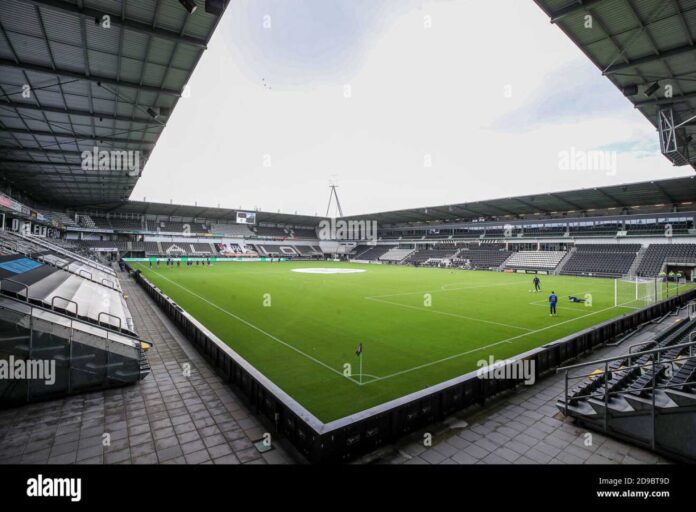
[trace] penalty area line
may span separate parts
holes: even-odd
[[[616,308],[625,307],[623,303],[617,306],[612,306],[558,323],[542,328],[525,333],[498,341],[485,346],[479,347],[443,358],[390,374],[368,382],[363,384],[368,384],[388,379],[418,370],[467,355],[472,353],[477,352],[505,343],[511,343],[515,340],[550,329],[584,318],[604,312]]]
[[[532,331],[531,329],[503,323],[476,318],[458,314],[421,307],[404,304],[402,304],[373,297],[365,297],[365,299],[401,307],[429,313],[438,314],[484,323],[527,331]]]

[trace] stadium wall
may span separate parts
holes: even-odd
[[[313,463],[347,462],[392,443],[407,435],[443,420],[456,412],[473,406],[480,405],[502,393],[513,391],[524,383],[521,379],[482,379],[476,371],[465,374],[450,380],[332,422],[324,424],[156,287],[139,272],[127,267],[138,283],[187,337],[230,386],[242,395],[253,412],[267,420],[267,426],[290,441],[300,454]],[[635,329],[644,323],[663,316],[696,298],[696,289],[587,329],[518,355],[506,361],[533,361],[535,381],[573,360],[588,355],[596,348]]]

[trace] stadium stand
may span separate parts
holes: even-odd
[[[146,255],[151,256],[155,256],[163,253],[163,251],[158,242],[155,242],[147,241],[143,244],[145,244],[145,249]]]
[[[283,238],[283,239],[291,237],[292,234],[290,230],[286,228],[275,227],[261,226],[253,226],[251,229],[257,237],[274,238]]]
[[[567,275],[596,275],[610,277],[620,277],[628,273],[641,247],[641,244],[579,244],[566,262],[561,273]]]
[[[323,256],[322,251],[317,247],[313,246],[301,245],[297,245],[295,248],[301,256],[310,256],[308,257],[317,256]]]
[[[656,447],[682,460],[696,458],[696,447],[685,441],[692,436],[688,415],[693,415],[693,407],[696,403],[696,357],[691,346],[684,346],[691,342],[691,333],[696,331],[696,318],[686,318],[670,327],[650,341],[633,346],[628,353],[599,361],[584,363],[585,371],[571,377],[582,382],[567,388],[567,393],[557,404],[558,410],[577,419],[583,424],[609,435],[615,435],[632,443]],[[659,416],[657,424],[654,416]]]
[[[637,275],[643,277],[655,277],[660,274],[666,261],[696,263],[696,244],[680,244],[652,244],[648,247],[636,272]]]
[[[259,254],[264,255],[275,257],[288,256],[296,256],[298,253],[292,246],[257,244],[256,245]]]
[[[394,262],[392,263],[400,262],[406,258],[412,253],[414,252],[414,248],[404,248],[394,247],[382,255],[377,258],[381,261]]]
[[[351,258],[357,260],[376,261],[381,256],[391,249],[398,246],[392,245],[381,245],[379,246],[363,246],[365,249],[355,253],[355,255]]]
[[[294,228],[291,233],[293,238],[298,239],[316,239],[317,235],[315,229],[311,228]]]
[[[147,223],[149,230],[165,233],[190,234],[204,234],[208,232],[208,228],[204,223],[196,222],[180,222],[159,220],[155,221],[148,220]]]
[[[445,248],[437,247],[439,248],[420,249],[410,254],[404,263],[419,265],[427,265],[432,260],[437,263],[444,259],[452,259],[458,251],[458,248],[452,245]]]
[[[554,270],[566,255],[566,251],[520,251],[514,253],[505,263],[505,268],[518,269],[543,270]]]
[[[248,238],[253,234],[247,225],[243,224],[211,224],[211,233],[216,236],[234,238]]]
[[[499,268],[513,253],[507,250],[480,248],[468,248],[460,251],[452,261],[453,265],[457,266],[461,266],[474,269],[490,270]]]

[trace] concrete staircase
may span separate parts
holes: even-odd
[[[641,247],[636,256],[631,266],[628,271],[628,277],[632,277],[636,275],[636,272],[640,265],[647,250],[647,246],[641,246]]]
[[[559,275],[569,260],[576,251],[576,247],[572,247],[567,253],[565,256],[559,263],[554,271],[554,275]]]

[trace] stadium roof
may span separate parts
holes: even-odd
[[[495,199],[483,201],[410,209],[347,217],[347,219],[356,219],[375,220],[382,225],[416,222],[472,221],[481,218],[530,215],[540,213],[549,215],[554,213],[571,212],[579,213],[594,210],[631,208],[636,206],[675,205],[696,201],[696,176],[689,177],[574,190]]]
[[[141,171],[184,89],[220,18],[199,7],[192,15],[176,0],[2,0],[0,11],[0,175],[16,188],[38,201],[71,206],[95,204],[128,198],[140,173],[122,169],[96,170],[82,168],[82,151],[137,151]]]
[[[106,206],[99,208],[106,213],[113,213],[147,215],[154,215],[172,217],[199,218],[236,222],[236,215],[237,211],[247,212],[251,210],[242,210],[212,207],[136,201],[127,201]],[[314,216],[255,211],[257,223],[290,224],[308,226],[316,226],[322,218]]]
[[[696,165],[696,137],[691,137],[696,131],[696,124],[690,121],[696,114],[696,0],[534,0],[559,27],[657,128],[659,109],[674,113],[674,125],[685,124],[676,130],[678,147],[664,155],[676,165]]]

